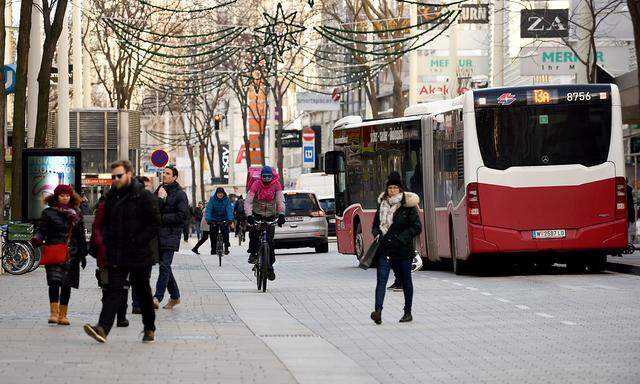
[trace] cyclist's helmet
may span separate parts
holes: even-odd
[[[273,179],[274,177],[273,173],[273,169],[269,166],[263,166],[261,172],[261,178],[262,182],[266,184],[270,183]]]

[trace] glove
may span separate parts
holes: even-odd
[[[250,225],[255,225],[255,218],[251,215],[247,217],[247,223]]]
[[[280,214],[278,217],[277,221],[277,225],[280,227],[282,227],[283,226],[285,222],[285,218],[284,214]]]
[[[84,257],[83,255],[80,259],[80,264],[83,270],[86,268],[87,262],[85,255]]]

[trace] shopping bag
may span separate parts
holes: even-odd
[[[379,236],[374,239],[374,240],[368,249],[364,254],[360,260],[359,267],[365,270],[369,268],[373,263],[377,254],[379,247]]]

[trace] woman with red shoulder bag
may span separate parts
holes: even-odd
[[[85,238],[85,230],[83,220],[79,208],[81,199],[71,186],[61,184],[56,187],[53,194],[44,199],[48,207],[43,210],[33,242],[35,246],[43,245],[43,251],[42,262],[45,266],[47,281],[49,287],[50,315],[48,322],[52,324],[69,325],[69,321],[67,317],[68,305],[72,288],[79,289],[80,265],[84,269],[86,265],[87,246]]]

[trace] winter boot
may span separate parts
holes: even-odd
[[[61,325],[70,325],[70,323],[67,317],[68,306],[66,305],[60,305],[59,308],[58,324]]]
[[[377,324],[379,325],[382,323],[381,314],[382,309],[376,309],[376,310],[372,312],[370,316],[373,321]]]
[[[410,310],[408,311],[405,310],[404,313],[403,317],[399,320],[400,323],[409,322],[410,322],[413,320],[412,315]]]
[[[59,309],[59,304],[60,303],[56,302],[54,303],[50,303],[50,316],[48,320],[49,325],[50,324],[56,324],[58,323]]]

